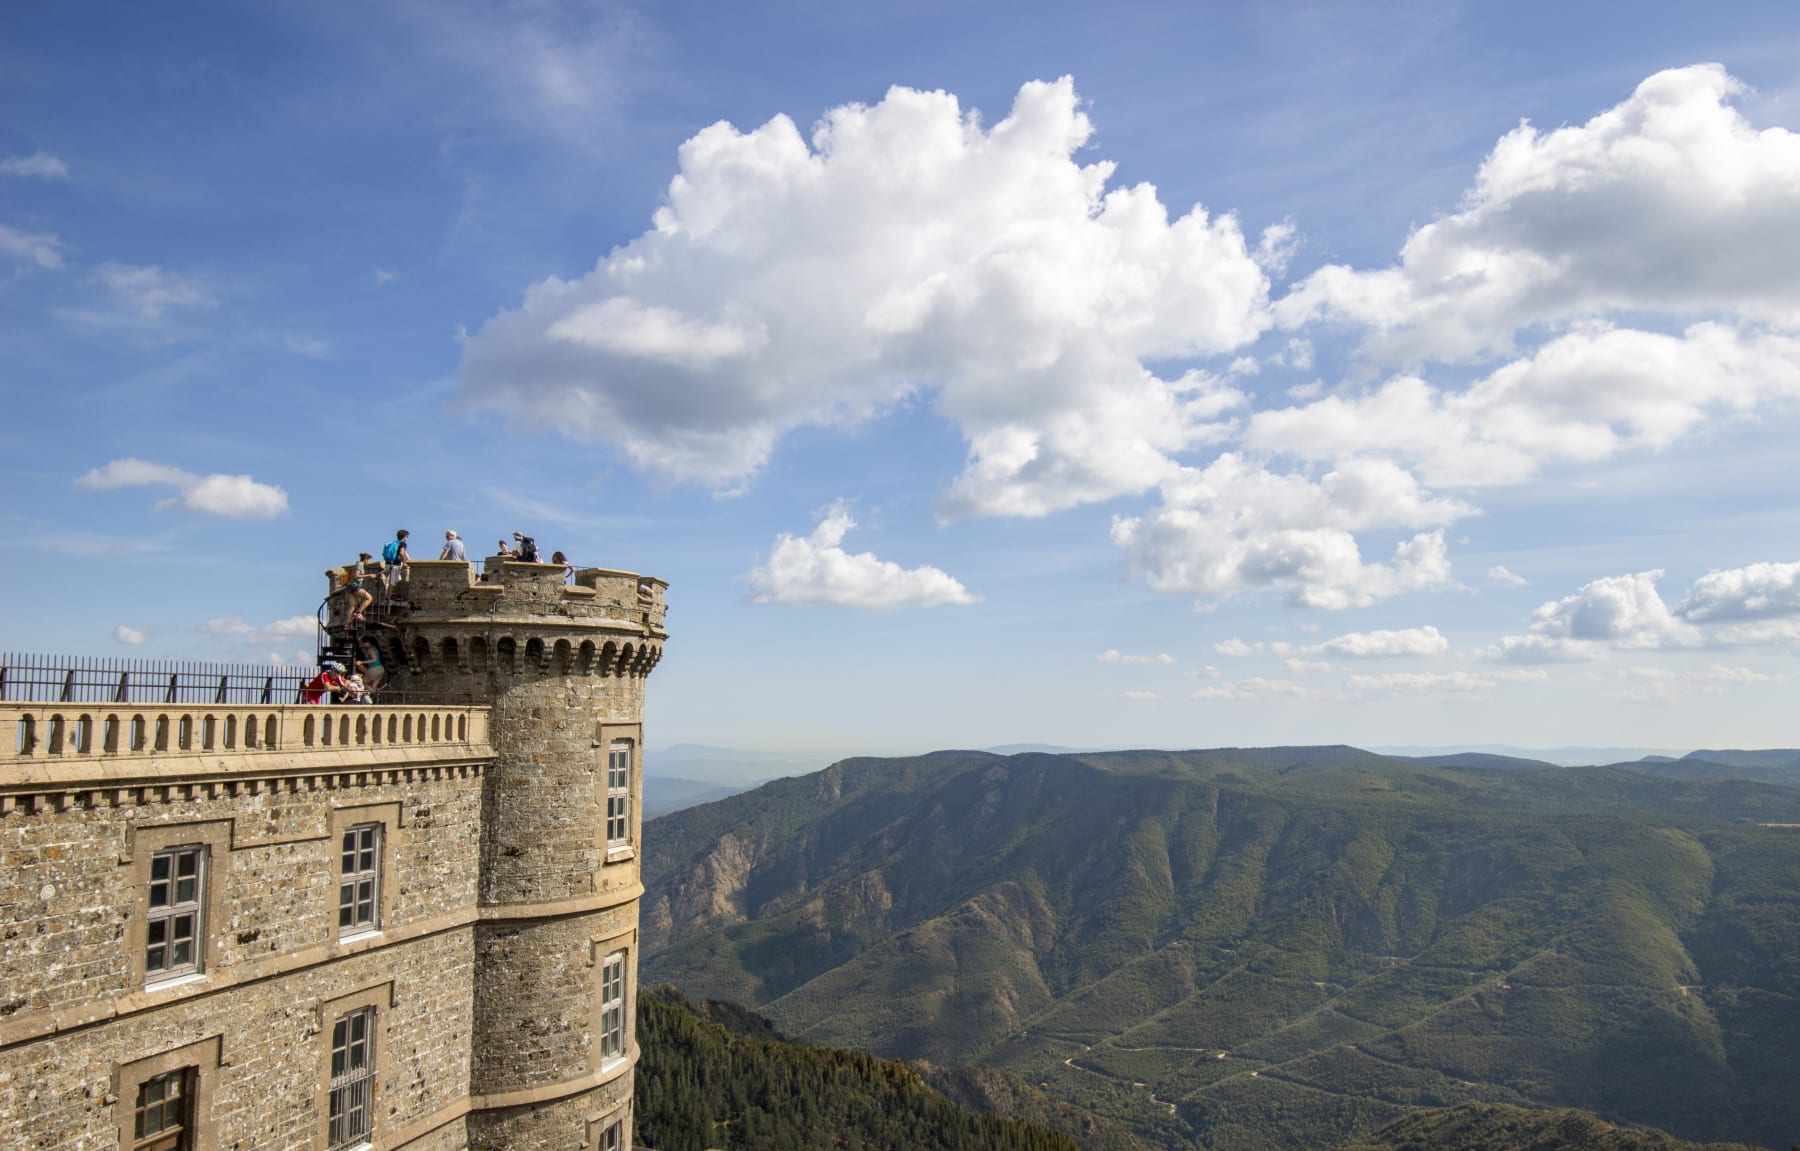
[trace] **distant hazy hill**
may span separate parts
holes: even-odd
[[[721,799],[744,790],[746,785],[724,785],[705,781],[654,775],[646,773],[643,780],[642,792],[643,814],[645,819],[651,819],[684,808]]]
[[[1469,1104],[1446,1110],[1422,1113],[1400,1120],[1369,1137],[1341,1146],[1338,1151],[1755,1151],[1744,1144],[1699,1144],[1683,1141],[1660,1131],[1622,1128],[1601,1121],[1590,1114],[1573,1110],[1528,1110],[1509,1106]]]
[[[1753,823],[1800,823],[1800,790],[1738,780],[1665,779],[1611,768],[1474,769],[1433,766],[1338,747],[997,757],[979,752],[851,761],[660,819],[645,830],[645,976],[756,1006],[795,1038],[953,1066],[977,1060],[1171,1148],[1328,1147],[1421,1111],[1469,1102],[1576,1107],[1696,1139],[1739,1139],[1786,1147],[1800,1130],[1800,834]]]
[[[1587,766],[1617,763],[1657,756],[1672,758],[1683,754],[1677,749],[1569,746],[1549,748],[1526,748],[1497,744],[1438,747],[1390,745],[1371,749],[1380,754],[1415,758],[1467,753],[1491,754],[1505,757],[1547,762],[1561,766]]]
[[[1800,749],[1767,749],[1763,750],[1699,750],[1674,760],[1653,758],[1619,766],[1661,778],[1682,779],[1742,779],[1800,788]]]
[[[690,1151],[734,1147],[789,1151],[889,1151],[898,1147],[923,1151],[1082,1151],[1070,1137],[1026,1122],[970,1111],[928,1086],[915,1069],[854,1052],[790,1044],[767,1037],[766,1022],[727,1004],[693,1004],[671,988],[646,988],[638,997],[637,1031],[641,1055],[636,1071],[634,1106],[635,1143],[665,1151]]]

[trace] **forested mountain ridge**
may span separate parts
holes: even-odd
[[[758,1026],[764,1022],[727,1004],[691,1002],[671,987],[645,988],[638,997],[637,1020],[640,1054],[634,1087],[634,1143],[664,1151],[704,1151],[709,1148],[754,1148],[760,1151],[891,1151],[897,1147],[925,1151],[1083,1151],[1069,1136],[1016,1119],[970,1111],[931,1088],[914,1068],[855,1052],[784,1043]]]
[[[1331,1145],[1422,1109],[1468,1101],[1580,1107],[1694,1138],[1780,1142],[1800,1130],[1791,1036],[1800,1032],[1800,835],[1752,824],[1800,822],[1800,791],[1738,781],[1665,780],[1608,768],[1500,772],[1427,766],[1344,748],[1004,757],[962,751],[902,760],[855,760],[657,821],[645,833],[646,974],[758,1007],[797,1038],[902,1057],[995,1065],[1171,1147]]]

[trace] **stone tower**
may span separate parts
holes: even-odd
[[[488,705],[495,762],[483,781],[478,920],[474,934],[469,1136],[471,1148],[604,1148],[630,1145],[630,1104],[637,1051],[633,1021],[637,980],[644,680],[663,654],[666,583],[627,572],[586,568],[566,587],[563,566],[491,561],[489,581],[477,581],[468,562],[412,562],[395,622],[405,658],[391,661],[401,686],[422,700]]]

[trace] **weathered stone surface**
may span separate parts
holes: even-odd
[[[454,706],[357,708],[0,704],[0,721],[19,733],[0,757],[0,1146],[62,1150],[118,1147],[140,1080],[178,1067],[198,1070],[197,1147],[238,1151],[324,1147],[332,1024],[348,1011],[375,1009],[374,1143],[383,1149],[582,1148],[602,1124],[629,1117],[637,956],[643,680],[662,654],[663,584],[628,573],[588,568],[567,588],[559,567],[505,564],[494,584],[475,583],[469,565],[416,563],[398,598],[405,606],[385,644],[396,686]],[[150,859],[157,850],[192,843],[209,852],[203,971],[180,980],[146,984],[143,935]],[[381,825],[381,887],[377,930],[339,933],[339,838],[348,826]],[[626,955],[625,1041],[620,1057],[600,1057],[601,967],[618,951]],[[607,754],[621,740],[631,746],[629,841],[606,842]]]

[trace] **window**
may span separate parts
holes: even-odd
[[[337,1151],[367,1142],[372,1131],[374,1063],[374,1007],[366,1007],[340,1017],[333,1027],[329,1092],[328,1149]]]
[[[630,788],[632,744],[626,741],[615,741],[609,749],[607,773],[607,847],[609,851],[629,846],[630,830]]]
[[[624,1050],[625,976],[626,952],[618,951],[607,956],[602,965],[601,996],[600,1056],[603,1062],[622,1057]]]
[[[151,862],[146,931],[145,970],[147,982],[158,982],[201,971],[206,846],[189,845],[156,852]]]
[[[144,1080],[137,1088],[132,1125],[131,1151],[187,1151],[192,1148],[192,1107],[194,1068],[181,1068]]]
[[[623,1119],[616,1119],[601,1128],[594,1143],[595,1151],[624,1151],[623,1134]]]
[[[381,824],[362,824],[344,830],[341,837],[340,886],[338,921],[340,936],[357,932],[373,931],[379,928],[379,869]]]

